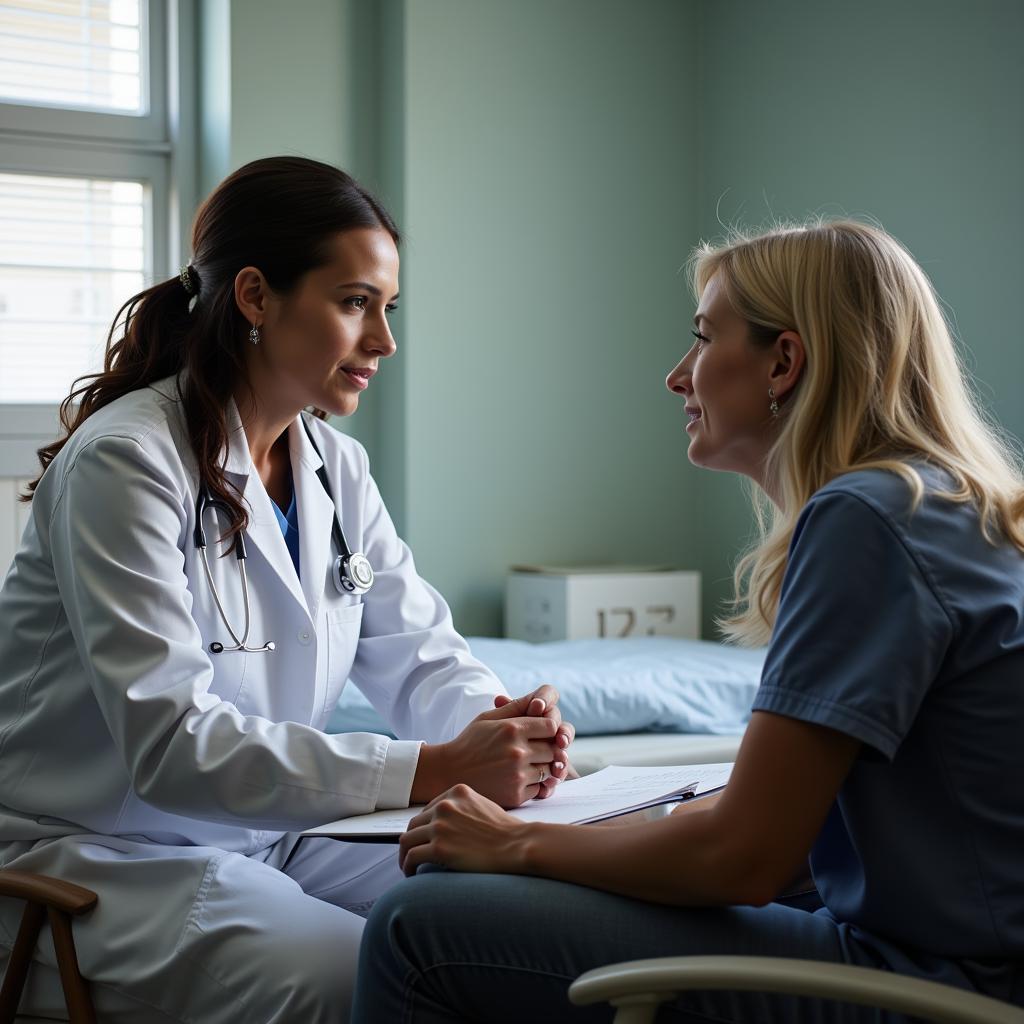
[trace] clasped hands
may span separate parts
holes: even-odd
[[[428,802],[458,783],[465,784],[504,808],[516,807],[533,798],[548,798],[562,780],[575,775],[569,764],[568,749],[574,737],[574,727],[561,719],[557,691],[549,685],[543,685],[531,693],[515,699],[502,695],[495,696],[495,709],[478,715],[452,742],[422,747],[410,799],[413,804]]]

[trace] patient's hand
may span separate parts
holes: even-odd
[[[406,875],[412,876],[422,863],[432,863],[463,871],[498,873],[522,873],[525,869],[527,823],[508,814],[497,805],[461,783],[437,797],[410,821],[399,843],[399,865]]]
[[[562,721],[560,710],[557,705],[558,692],[547,686],[546,691],[555,693],[555,699],[547,702],[535,701],[531,702],[527,710],[527,716],[542,715],[559,723],[555,738],[555,750],[561,752],[559,759],[552,762],[549,770],[550,774],[541,784],[535,799],[544,799],[551,796],[559,783],[568,779],[580,778],[578,774],[569,762],[568,750],[574,738],[576,728],[570,723]],[[502,708],[513,699],[504,695],[497,695],[494,700],[495,708]]]

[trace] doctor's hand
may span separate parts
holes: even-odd
[[[454,740],[438,745],[424,745],[421,749],[410,798],[411,803],[425,803],[457,783],[469,784],[479,793],[506,808],[516,807],[540,794],[553,772],[564,773],[567,762],[563,747],[556,742],[561,722],[544,713],[548,705],[547,696],[558,696],[548,686],[479,715]]]
[[[440,795],[411,820],[399,843],[399,866],[408,877],[414,874],[421,863],[432,863],[464,871],[503,873],[516,873],[524,871],[524,843],[526,824],[509,815],[496,804],[467,786],[460,784]]]
[[[552,687],[546,685],[518,700],[527,703],[526,714],[530,716],[543,715],[559,723],[559,727],[555,739],[555,746],[563,753],[556,763],[561,763],[562,768],[552,767],[550,776],[542,783],[535,799],[543,799],[552,795],[560,781],[580,777],[569,762],[568,751],[575,735],[575,728],[571,723],[563,722],[557,703],[559,695]],[[505,707],[514,700],[506,695],[496,695],[494,699],[496,709]]]

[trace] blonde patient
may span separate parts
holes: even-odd
[[[468,786],[451,788],[414,817],[401,841],[401,865],[409,877],[425,864],[445,867],[410,877],[376,904],[364,934],[354,1012],[356,1021],[610,1021],[611,1008],[570,1006],[566,988],[583,971],[617,961],[685,954],[763,954],[872,966],[956,985],[1024,1006],[1024,877],[1018,863],[1024,837],[1024,790],[1005,781],[1024,776],[1024,482],[1019,464],[976,407],[931,285],[906,249],[879,228],[849,220],[780,228],[697,250],[692,263],[697,305],[692,345],[666,380],[681,405],[692,463],[749,477],[754,486],[760,539],[737,563],[735,604],[720,626],[732,641],[769,644],[762,680],[731,780],[722,794],[650,823],[604,827],[522,823]],[[680,995],[663,1013],[671,1021],[895,1021],[901,1018],[823,1001],[740,992]],[[777,902],[776,896],[808,860],[820,900],[812,911]]]

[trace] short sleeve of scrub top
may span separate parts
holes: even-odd
[[[949,645],[953,626],[921,566],[900,537],[894,524],[858,494],[837,491],[816,495],[804,510],[794,533],[780,600],[779,613],[753,710],[766,710],[826,726],[858,739],[891,760],[915,718]]]

